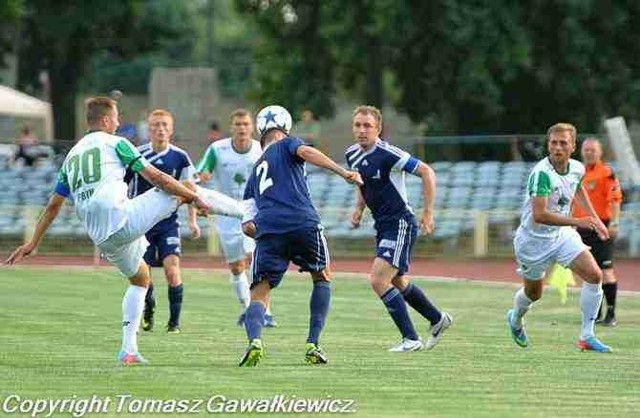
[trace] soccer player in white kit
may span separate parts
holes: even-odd
[[[58,214],[67,196],[73,200],[78,217],[82,220],[90,237],[104,255],[131,282],[122,301],[123,321],[123,339],[122,348],[118,355],[118,361],[125,365],[148,363],[138,352],[136,333],[141,320],[145,296],[150,279],[149,268],[143,259],[148,243],[144,234],[161,220],[169,216],[183,203],[192,203],[203,213],[219,213],[242,217],[242,204],[219,193],[194,186],[195,191],[152,166],[129,141],[114,134],[119,124],[117,104],[114,100],[104,97],[95,97],[86,101],[86,118],[89,130],[68,153],[59,172],[58,179],[54,192],[37,224],[32,238],[13,252],[5,263],[15,264],[36,250],[49,227]],[[130,168],[158,187],[132,199],[127,199],[127,187],[124,178],[126,168]]]
[[[245,187],[254,165],[262,154],[262,148],[260,142],[251,138],[254,128],[252,116],[247,110],[240,108],[230,114],[231,137],[221,139],[214,142],[208,147],[197,168],[203,181],[208,181],[211,175],[214,179],[214,187],[221,192],[238,200],[242,200]],[[217,216],[215,221],[224,255],[231,273],[230,281],[237,297],[245,310],[248,306],[250,301],[249,279],[246,272],[255,245],[254,240],[243,234],[241,223],[239,219],[223,216]],[[273,327],[277,325],[271,312],[268,308],[265,317],[265,326]]]
[[[581,291],[580,302],[582,313],[581,334],[576,346],[581,349],[608,353],[612,349],[596,338],[594,332],[594,324],[603,294],[601,286],[603,275],[594,258],[574,227],[593,229],[604,240],[609,238],[607,228],[599,219],[581,183],[585,170],[582,163],[570,158],[576,147],[576,128],[571,124],[559,123],[550,127],[547,134],[549,156],[537,163],[529,176],[521,220],[514,239],[514,248],[519,274],[523,277],[524,287],[518,290],[514,297],[513,308],[507,313],[507,320],[514,342],[521,347],[527,347],[530,343],[524,328],[523,318],[532,304],[542,296],[544,273],[556,262],[578,274],[584,281]],[[590,216],[578,218],[571,217],[571,207],[574,199]]]

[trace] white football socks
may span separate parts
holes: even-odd
[[[581,339],[584,340],[594,336],[594,325],[603,295],[601,284],[595,284],[584,282],[583,283],[580,296],[580,304],[582,312],[582,316]]]
[[[123,298],[122,304],[123,322],[123,332],[122,351],[133,354],[138,352],[137,341],[137,331],[141,321],[142,317],[146,292],[147,288],[130,284]]]
[[[231,275],[230,283],[232,283],[234,291],[238,299],[245,309],[249,306],[250,302],[250,290],[247,276],[245,272],[243,272],[238,275]]]
[[[202,186],[196,186],[196,193],[203,198],[210,206],[209,214],[214,214],[238,218],[239,219],[243,219],[244,209],[243,203],[229,196],[214,190],[201,187]]]
[[[520,288],[515,294],[514,298],[514,302],[513,309],[515,314],[513,320],[514,321],[513,326],[520,328],[524,325],[522,320],[524,316],[529,309],[533,302],[525,293],[524,288]]]

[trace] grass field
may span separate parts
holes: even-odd
[[[393,355],[386,351],[399,337],[381,302],[375,298],[363,277],[335,277],[332,310],[321,341],[331,360],[326,366],[310,366],[303,363],[303,349],[307,330],[309,282],[305,275],[291,274],[275,292],[274,310],[281,327],[264,332],[267,356],[257,368],[239,368],[236,364],[246,344],[244,330],[235,326],[239,308],[225,274],[186,270],[182,335],[168,335],[160,329],[167,317],[165,280],[158,280],[159,305],[156,331],[140,335],[140,350],[152,364],[146,367],[120,367],[114,359],[121,341],[121,299],[126,285],[112,269],[87,270],[54,268],[0,269],[0,401],[15,393],[23,399],[112,398],[106,413],[87,416],[175,416],[179,414],[117,412],[118,395],[130,394],[138,402],[124,402],[134,410],[145,399],[209,399],[217,394],[230,398],[272,398],[277,395],[300,399],[354,399],[351,416],[362,417],[628,417],[640,415],[640,296],[619,296],[619,328],[599,330],[599,336],[616,350],[613,354],[583,353],[574,348],[580,321],[577,293],[571,293],[567,305],[560,305],[556,294],[549,292],[529,314],[527,323],[532,346],[524,351],[511,342],[504,319],[515,288],[506,285],[416,280],[438,304],[454,315],[454,325],[433,351]],[[215,403],[209,412],[203,403],[197,416],[218,415]],[[413,315],[422,335],[426,334],[426,321]],[[15,414],[0,411],[0,416],[27,416]]]

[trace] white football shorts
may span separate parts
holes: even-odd
[[[241,220],[239,219],[223,216],[217,216],[215,222],[223,252],[227,263],[233,263],[245,259],[248,255],[252,253],[255,248],[255,243],[253,239],[245,235],[242,231]]]
[[[148,245],[145,234],[160,221],[170,216],[179,206],[178,198],[163,191],[154,188],[134,198],[127,200],[124,204],[126,220],[122,228],[113,234],[98,246],[105,258],[117,267],[125,277],[130,278],[137,273]]]
[[[518,265],[517,270],[518,274],[529,280],[539,280],[543,278],[546,270],[555,262],[566,268],[584,251],[589,249],[582,241],[580,236],[574,228],[570,227],[561,227],[557,236],[548,238],[544,238],[532,236],[520,227],[518,229],[514,238],[514,248],[516,260]]]

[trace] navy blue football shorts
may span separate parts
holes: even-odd
[[[398,269],[398,275],[400,276],[408,272],[414,244],[416,240],[418,232],[418,226],[414,216],[404,216],[398,220],[381,222],[376,223],[376,257],[383,259],[393,266]]]
[[[291,262],[299,266],[301,272],[319,272],[325,269],[330,261],[327,243],[321,227],[317,228],[305,228],[281,234],[265,234],[257,239],[252,261],[252,286],[253,286],[268,278],[271,289],[277,287]]]
[[[181,256],[181,239],[178,225],[173,226],[175,227],[164,228],[160,231],[151,231],[145,235],[149,243],[149,245],[144,255],[144,259],[147,264],[152,267],[161,267],[163,261],[167,256],[172,255]]]

